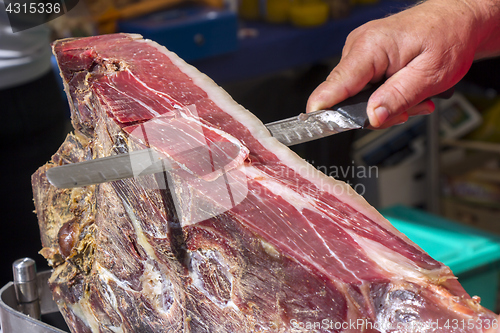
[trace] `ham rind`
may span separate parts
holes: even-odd
[[[263,124],[207,77],[164,48],[137,35],[116,34],[54,42],[53,48],[71,105],[74,134],[70,134],[52,160],[33,175],[34,198],[42,237],[42,253],[54,268],[50,283],[56,301],[72,332],[360,332],[480,332],[496,323],[494,314],[481,307],[477,298],[471,298],[462,288],[448,267],[436,261],[398,231],[349,186],[321,173],[271,136]],[[168,173],[143,176],[75,189],[57,189],[48,183],[44,172],[54,166],[138,150],[150,147],[178,165]]]

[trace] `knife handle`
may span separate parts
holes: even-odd
[[[356,95],[347,99],[333,107],[332,109],[342,114],[346,117],[352,119],[355,123],[364,128],[369,126],[369,121],[367,113],[367,106],[368,100],[374,91],[378,89],[383,83],[378,83],[368,87]],[[453,87],[441,93],[431,97],[425,100],[433,98],[449,99],[454,93],[455,88]]]

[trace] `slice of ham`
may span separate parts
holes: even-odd
[[[359,332],[472,332],[478,332],[496,317],[467,294],[447,267],[433,259],[399,232],[347,184],[325,176],[271,136],[263,124],[207,77],[164,48],[137,35],[117,34],[57,41],[53,46],[70,101],[75,134],[70,135],[50,162],[33,175],[34,196],[44,247],[42,253],[55,268],[51,281],[55,299],[73,332]],[[56,189],[48,184],[44,173],[50,167],[149,147],[182,165],[167,175],[157,174],[70,190]],[[444,327],[445,322],[468,320],[485,325]],[[198,157],[188,154],[194,149]]]

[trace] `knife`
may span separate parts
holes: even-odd
[[[349,130],[365,128],[369,125],[369,121],[367,111],[367,106],[368,100],[375,90],[381,86],[381,82],[367,88],[356,95],[351,97],[331,108],[300,115],[266,124],[267,128],[276,139],[285,145],[290,146],[314,140]],[[449,99],[454,93],[454,87],[430,98],[438,98]]]
[[[174,158],[167,158],[152,149],[143,150],[54,167],[47,170],[46,174],[50,183],[59,188],[70,188],[90,185],[167,171],[182,167],[176,163]],[[366,110],[369,97],[381,84],[377,84],[365,90],[330,109],[321,110],[269,123],[265,125],[273,137],[285,145],[290,146],[314,140],[349,130],[363,128],[370,124]],[[211,171],[221,169],[239,154],[239,150],[232,147],[216,147],[212,146],[193,149],[183,153],[184,161],[188,157],[195,161],[204,154],[210,153],[212,165]],[[449,98],[455,90],[452,88],[434,97]]]

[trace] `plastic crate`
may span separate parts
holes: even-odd
[[[138,33],[145,38],[150,39],[166,47],[177,54],[186,61],[196,60],[227,53],[236,50],[238,45],[237,36],[238,23],[236,14],[228,9],[219,9],[195,5],[186,5],[138,18],[118,22],[118,28],[119,32]]]
[[[385,217],[399,230],[428,253],[432,257],[448,266],[458,278],[465,290],[472,296],[476,295],[481,297],[481,305],[493,311],[497,311],[497,296],[499,287],[500,259],[500,237],[496,235],[473,228],[418,210],[402,206],[393,206],[379,211]]]

